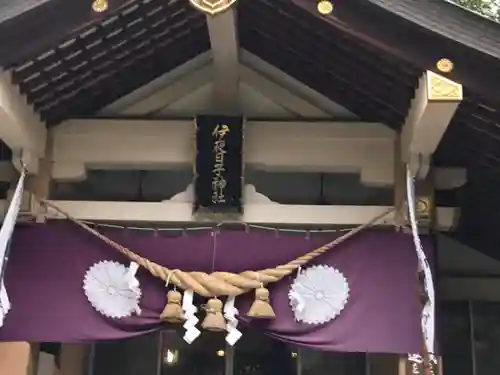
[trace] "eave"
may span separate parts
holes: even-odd
[[[0,67],[7,68],[51,48],[56,44],[69,37],[78,35],[82,30],[93,25],[131,2],[130,0],[114,0],[110,2],[108,12],[101,14],[92,12],[89,0],[74,0],[70,1],[60,0],[39,1],[37,6],[26,6],[21,12],[13,9],[18,6],[19,2],[11,5],[10,17],[4,19],[0,24]]]

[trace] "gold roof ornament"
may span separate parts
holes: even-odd
[[[92,10],[97,13],[101,13],[106,11],[108,9],[109,5],[107,0],[94,0],[92,3]]]
[[[209,15],[214,16],[223,12],[227,10],[236,3],[236,0],[189,0],[192,6],[193,6],[198,10]]]
[[[442,58],[436,62],[436,67],[440,72],[445,73],[449,73],[453,70],[454,66],[453,62],[449,59],[445,58]]]
[[[332,13],[334,8],[333,3],[329,0],[319,0],[317,4],[317,8],[318,12],[322,15],[328,15]]]

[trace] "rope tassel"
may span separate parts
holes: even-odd
[[[160,320],[170,323],[180,323],[186,321],[183,313],[181,304],[182,300],[182,294],[176,290],[172,290],[167,293],[167,303],[163,311],[160,316]]]
[[[226,330],[226,321],[222,313],[223,304],[222,301],[216,298],[210,299],[205,307],[206,312],[206,316],[202,324],[202,328],[210,331],[219,332]]]
[[[274,311],[270,303],[269,294],[269,290],[263,287],[261,287],[255,290],[255,299],[247,314],[247,316],[258,319],[274,319],[276,316]]]

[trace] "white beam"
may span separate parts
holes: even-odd
[[[121,120],[105,119],[103,120],[72,120],[64,122],[54,129],[54,148],[53,153],[54,167],[53,176],[64,175],[67,180],[71,179],[71,169],[75,167],[75,178],[80,180],[82,168],[120,169],[126,167],[137,167],[149,169],[161,169],[191,163],[194,149],[194,125],[193,121],[129,120]],[[60,166],[64,165],[65,173]]]
[[[391,166],[393,162],[394,152],[393,148],[395,133],[383,125],[376,123],[332,122],[249,122],[246,128],[245,145],[245,162],[264,170],[275,171],[297,171],[343,173],[359,173],[363,182],[374,185],[383,186],[394,179]]]
[[[121,99],[101,114],[128,116],[126,115],[150,117],[157,115],[161,116],[165,113],[178,112],[180,108],[173,108],[182,103],[182,112],[193,114],[192,107],[199,108],[197,113],[206,113],[212,110],[213,85],[209,87],[212,82],[213,67],[210,63],[200,66],[202,59],[197,63],[193,60],[185,64],[191,66],[181,71],[166,75],[159,81],[155,82],[153,86],[147,85],[136,92]],[[240,81],[239,96],[233,99],[238,101],[240,110],[246,111],[247,116],[251,116],[253,112],[260,114],[265,113],[265,106],[260,102],[251,103],[245,102],[245,86],[249,86],[252,90],[281,108],[289,114],[293,114],[298,118],[331,119],[331,115],[317,107],[306,98],[302,97],[300,91],[297,95],[282,87],[271,79],[245,66],[238,64]],[[199,100],[199,88],[208,88],[205,92],[206,98],[202,101],[206,107],[200,109]],[[193,70],[196,66],[198,70]],[[260,117],[268,117],[264,115]]]
[[[344,172],[359,173],[362,183],[372,186],[392,186],[394,182],[393,164],[394,160],[394,132],[381,124],[361,122],[248,121],[245,128],[245,162],[258,168],[273,171],[290,171],[340,173]],[[84,175],[85,168],[116,169],[128,168],[163,169],[192,164],[194,152],[194,126],[192,121],[91,119],[67,121],[54,129],[53,179],[72,180],[80,180]],[[457,188],[456,179],[440,179],[441,183],[438,188]],[[455,173],[462,179],[458,183],[462,183],[463,175]]]
[[[377,185],[392,184],[393,176],[392,168],[394,132],[381,124],[371,123],[317,122],[264,122],[249,121],[246,125],[245,148],[245,162],[268,170],[287,171],[346,172],[359,172],[363,181]],[[126,166],[156,169],[161,168],[169,168],[192,163],[194,148],[194,127],[192,121],[136,120],[73,120],[65,122],[54,129],[54,177],[59,175],[59,164],[82,164],[89,168],[122,168]],[[76,174],[80,178],[80,167]],[[110,148],[110,144],[116,145]]]
[[[320,109],[334,118],[346,120],[356,120],[357,116],[325,96],[315,91],[296,79],[292,77],[253,54],[245,50],[240,50],[240,62],[247,67],[292,93],[296,96],[300,96],[308,102]]]
[[[266,196],[257,192],[253,185],[247,184],[244,188],[244,212],[240,220],[245,223],[256,224],[299,225],[329,226],[336,225],[356,226],[367,223],[375,217],[379,216],[391,208],[386,206],[320,205],[290,205],[280,204],[272,201]],[[169,223],[197,223],[193,211],[194,186],[190,184],[185,191],[179,193],[170,199],[160,202],[124,202],[102,201],[76,201],[54,200],[50,202],[71,217],[82,220],[102,222]],[[442,207],[437,207],[437,223],[439,230],[446,231],[453,229],[458,213],[458,208]],[[39,212],[39,206],[30,194],[26,193],[21,206],[21,218],[31,217]],[[390,226],[395,224],[393,212],[379,221],[376,225]],[[66,219],[56,209],[48,207],[47,218],[52,219]],[[4,201],[0,201],[0,211],[5,213],[8,204]]]
[[[260,93],[265,97],[282,107],[299,116],[311,118],[321,118],[330,117],[327,113],[321,110],[305,99],[298,96],[253,70],[243,65],[240,65],[240,80]]]
[[[404,162],[409,164],[413,171],[420,178],[425,178],[429,170],[430,161],[440,142],[455,112],[463,97],[463,93],[461,85],[428,70],[421,76],[402,131],[402,157]]]
[[[319,206],[297,205],[284,205],[273,203],[249,203],[244,206],[243,222],[259,224],[298,225],[311,225],[322,226],[339,225],[356,226],[368,222],[374,217],[389,209],[389,207],[381,206]],[[73,217],[81,220],[98,221],[128,222],[143,223],[147,222],[164,223],[194,223],[192,202],[173,202],[169,201],[156,203],[132,202],[70,201],[50,201],[54,204]],[[455,222],[456,208],[439,207],[437,211],[439,229],[445,231],[450,230]],[[65,219],[61,215],[50,209],[49,218]],[[381,222],[377,225],[392,225],[393,216],[389,215],[387,220]]]
[[[175,85],[178,80],[183,79],[192,73],[209,66],[211,59],[211,54],[207,52],[197,56],[189,61],[159,77],[151,82],[124,96],[107,106],[98,113],[103,116],[110,115],[126,114],[133,115],[141,115],[145,113],[136,113],[133,111],[140,111],[141,109],[135,108],[137,102],[142,102],[148,100],[148,98],[157,96],[161,90],[172,85]]]
[[[120,112],[121,115],[127,115],[140,116],[149,115],[162,109],[168,106],[174,102],[188,95],[200,87],[209,84],[211,81],[211,67],[207,65],[193,72],[187,74],[144,99],[138,101]]]
[[[207,15],[207,24],[209,33],[212,52],[213,68],[213,100],[214,110],[222,113],[233,114],[238,113],[239,81],[239,60],[238,56],[239,44],[237,33],[236,18],[236,10],[232,9],[228,10],[215,16]]]
[[[18,88],[12,84],[11,71],[0,72],[0,137],[12,150],[14,154],[14,163],[18,168],[20,165],[18,158],[22,158],[24,163],[27,164],[30,173],[36,173],[38,168],[38,159],[42,157],[45,153],[46,133],[46,126],[40,119],[31,106],[27,103],[25,98],[20,94]]]

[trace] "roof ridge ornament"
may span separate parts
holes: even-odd
[[[237,0],[189,0],[189,1],[193,7],[202,12],[212,16],[215,16],[226,11],[235,4]]]

